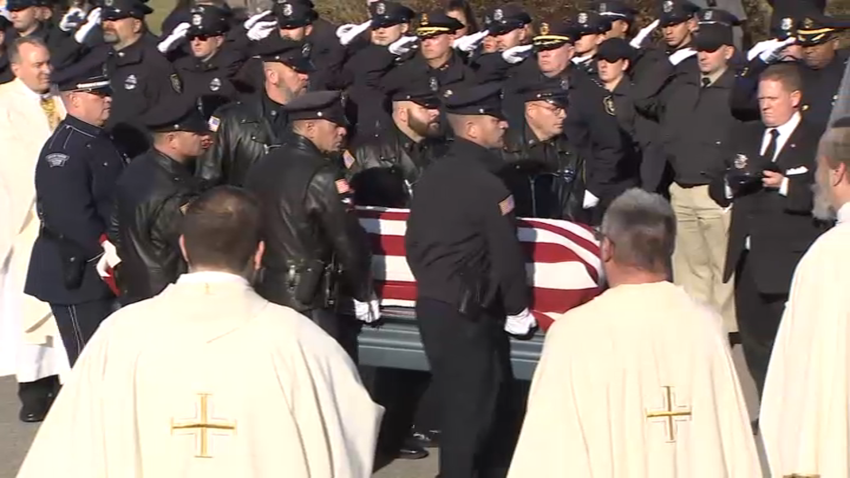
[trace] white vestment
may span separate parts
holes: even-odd
[[[80,357],[36,437],[19,474],[19,478],[67,477],[72,478],[338,478],[371,476],[378,429],[383,409],[371,401],[354,365],[341,347],[315,324],[298,313],[260,298],[243,279],[229,274],[205,272],[185,275],[156,297],[119,310],[102,323]]]
[[[0,376],[15,374],[20,383],[66,372],[69,368],[67,356],[58,333],[49,305],[23,293],[32,248],[39,231],[40,222],[35,208],[35,167],[42,147],[51,134],[50,126],[40,103],[40,97],[18,79],[0,86],[0,143],[4,151],[0,155],[0,237]],[[59,117],[64,117],[65,111],[61,101],[54,96],[51,100]]]
[[[818,238],[801,259],[795,271],[789,296],[771,356],[760,411],[760,428],[772,476],[781,478],[795,473],[800,477],[845,478],[850,477],[850,352],[850,300],[850,255],[850,203],[839,210],[839,224]]]
[[[544,350],[533,379],[526,417],[508,478],[753,478],[762,476],[746,406],[719,315],[691,298],[683,289],[667,282],[646,284],[617,286],[557,319],[546,335]]]

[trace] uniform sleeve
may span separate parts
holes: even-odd
[[[212,116],[209,121],[210,129],[213,133],[212,145],[197,159],[196,166],[195,175],[205,181],[211,186],[217,185],[221,183],[223,175],[222,166],[225,162],[230,162],[229,153],[233,149],[229,143],[230,135],[230,125],[231,119],[224,109],[220,108]]]
[[[730,105],[733,116],[740,121],[757,121],[761,119],[758,101],[758,90],[759,76],[769,66],[759,58],[757,56],[748,64],[743,73],[736,77],[735,83],[730,98]]]
[[[168,251],[163,257],[156,258],[159,268],[149,273],[153,294],[158,293],[170,283],[176,280],[179,275],[184,272],[184,263],[179,245],[180,226],[185,208],[196,197],[188,193],[178,193],[164,201],[154,216],[150,229],[150,238],[153,250]]]
[[[106,227],[98,215],[95,202],[92,196],[92,179],[87,157],[83,154],[76,154],[68,152],[47,152],[39,161],[36,173],[36,184],[41,211],[46,225],[52,232],[65,236],[81,249],[87,258],[92,258],[101,253],[99,238],[105,231]]]
[[[491,262],[493,278],[498,286],[505,310],[508,315],[517,314],[529,306],[529,298],[525,267],[525,256],[522,250],[517,234],[516,222],[514,214],[514,198],[505,187],[499,184],[493,188],[493,192],[487,195],[483,208],[485,235],[489,256]]]
[[[341,266],[343,275],[346,280],[355,299],[366,302],[371,296],[373,291],[371,271],[371,251],[367,236],[351,206],[351,190],[342,173],[331,167],[324,167],[314,176],[309,184],[307,194],[310,201],[309,207],[316,209],[322,227],[333,246],[338,261]]]

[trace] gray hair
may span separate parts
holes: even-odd
[[[10,64],[20,64],[21,58],[20,50],[22,46],[27,44],[40,47],[49,50],[44,40],[38,37],[32,36],[27,36],[25,37],[21,37],[14,40],[9,47],[7,52]]]
[[[659,195],[635,188],[626,191],[614,200],[605,213],[601,227],[602,235],[614,245],[614,260],[618,263],[651,272],[659,272],[666,269],[675,246],[676,224],[675,214],[669,202]]]
[[[833,168],[837,168],[839,163],[844,163],[846,167],[850,168],[850,117],[846,118],[840,118],[831,125],[822,136],[819,142],[818,155],[824,157],[828,165]]]

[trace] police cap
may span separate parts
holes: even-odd
[[[443,94],[443,101],[446,113],[450,114],[465,115],[489,115],[500,119],[504,119],[502,110],[501,91],[501,85],[498,83],[486,83],[481,85],[469,86],[464,86],[454,90],[446,90]]]
[[[571,23],[563,21],[554,21],[552,22],[542,22],[539,26],[538,30],[539,34],[533,38],[533,44],[539,50],[549,50],[558,48],[566,44],[570,44],[574,43],[576,36],[575,26]]]
[[[317,91],[313,92],[308,92],[294,99],[284,106],[284,110],[287,112],[289,121],[320,119],[327,120],[341,126],[347,126],[347,121],[345,115],[344,101],[341,93],[337,91]]]
[[[773,20],[770,29],[770,33],[771,37],[781,40],[785,40],[789,38],[798,36],[798,29],[801,23],[800,19],[792,16],[786,16],[784,17],[776,17],[771,20]]]
[[[716,23],[718,24],[709,24],[700,26],[699,30],[695,33],[693,42],[694,46],[697,51],[704,51],[713,52],[725,45],[733,46],[734,44],[732,27],[724,24]]]
[[[850,28],[850,21],[832,17],[814,11],[802,18],[797,31],[799,43],[804,46],[812,46],[825,43],[833,38],[833,36],[837,31]]]
[[[728,26],[737,26],[741,25],[741,20],[737,17],[726,10],[715,8],[708,8],[700,11],[697,15],[697,19],[700,26],[714,24],[720,24]]]
[[[187,38],[190,39],[198,37],[217,36],[222,35],[229,30],[229,23],[227,19],[228,13],[222,9],[212,5],[199,5],[192,8],[190,14],[190,26],[187,32]]]
[[[629,23],[633,22],[638,11],[620,0],[606,0],[599,3],[596,10],[599,14],[608,18],[612,21],[623,20]]]
[[[581,11],[575,16],[574,23],[576,38],[580,38],[581,36],[593,34],[603,34],[609,30],[611,26],[611,21],[608,17],[603,16],[596,12],[586,11]]]
[[[597,53],[597,58],[612,63],[624,59],[632,61],[635,53],[635,49],[631,47],[628,42],[620,38],[611,38],[604,41],[599,45]]]
[[[313,0],[282,0],[285,2],[289,3],[302,5],[307,7],[311,9],[315,9],[315,4],[311,1]]]
[[[419,69],[406,67],[403,65],[390,71],[382,82],[383,88],[392,101],[411,101],[427,108],[439,108],[440,102],[438,95],[440,87],[438,79],[433,76],[423,75]]]
[[[687,0],[663,0],[660,5],[660,12],[658,16],[662,27],[680,24],[692,18],[700,10],[698,6]]]
[[[502,35],[523,27],[532,21],[530,16],[521,6],[514,4],[505,4],[507,5],[495,8],[485,15],[485,25],[491,35]]]
[[[307,26],[312,24],[319,16],[309,4],[295,2],[288,0],[276,3],[273,10],[277,19],[279,28],[284,29],[293,29]]]
[[[302,41],[296,41],[273,34],[255,43],[253,47],[253,55],[259,58],[264,62],[279,62],[285,64],[297,72],[302,73],[309,73],[314,72],[315,68],[310,58],[310,53],[311,47],[309,43]]]
[[[102,19],[107,21],[114,20],[120,20],[126,18],[144,19],[145,16],[153,12],[153,10],[143,2],[139,0],[103,0],[102,14]]]
[[[111,88],[105,65],[100,57],[96,55],[89,54],[77,62],[54,72],[52,79],[59,90],[64,92],[81,91],[103,94],[104,95],[111,95]]]
[[[419,23],[415,33],[421,38],[427,38],[442,34],[450,34],[462,29],[464,25],[458,20],[449,16],[444,12],[440,10],[420,14]]]
[[[44,0],[8,0],[6,3],[6,9],[10,12],[14,12],[24,10],[31,7],[40,6],[46,6]]]
[[[144,123],[151,132],[161,132],[184,131],[201,133],[209,132],[209,127],[192,96],[182,95],[171,101],[165,101],[156,103],[144,118]]]
[[[559,78],[547,78],[543,80],[530,82],[521,87],[518,92],[525,102],[538,101],[545,101],[559,107],[567,108],[569,96],[569,84],[564,82]]]
[[[390,1],[378,1],[370,4],[369,9],[371,16],[372,28],[385,28],[410,22],[416,14],[413,10],[399,3]]]

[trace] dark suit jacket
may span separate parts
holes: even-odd
[[[815,159],[819,138],[816,128],[803,119],[779,152],[775,165],[789,180],[787,196],[781,195],[778,189],[764,188],[759,185],[734,191],[733,199],[727,199],[725,192],[725,175],[710,183],[710,196],[723,207],[733,203],[724,281],[728,281],[734,273],[745,250],[746,237],[750,237],[750,253],[747,259],[753,261],[756,284],[760,292],[774,294],[788,293],[795,267],[806,250],[824,230],[824,225],[812,218],[813,196],[811,186],[814,181]],[[734,154],[728,159],[729,167],[734,168],[734,159],[743,157],[758,170],[763,170],[771,162],[762,158],[760,152],[763,138],[766,128],[762,123],[748,123],[737,128],[733,138]],[[799,174],[787,175],[790,170],[805,171]]]

